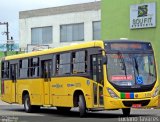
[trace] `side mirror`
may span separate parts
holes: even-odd
[[[100,53],[104,51],[105,55],[106,54],[106,50],[104,49],[99,49],[99,51]]]
[[[103,56],[102,58],[102,62],[103,64],[107,64],[108,63],[108,59],[107,56]]]

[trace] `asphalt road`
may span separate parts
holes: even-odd
[[[57,108],[42,108],[39,112],[35,113],[25,113],[22,105],[12,105],[6,104],[0,101],[0,122],[126,122],[130,121],[131,122],[136,122],[140,121],[145,122],[149,122],[156,121],[154,122],[160,121],[160,109],[132,109],[131,112],[131,116],[129,117],[123,117],[122,114],[121,110],[111,111],[93,112],[88,112],[87,117],[85,118],[79,118],[79,114],[77,110],[76,109],[72,109],[71,112],[65,113],[59,112],[55,109]]]

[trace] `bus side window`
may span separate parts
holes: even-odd
[[[56,63],[56,55],[53,55],[53,61],[52,59],[53,63],[53,67],[52,70],[53,68],[52,72],[53,70],[52,76],[55,76],[56,74],[56,68],[57,70]]]
[[[12,80],[15,80],[16,76],[14,75],[16,75],[16,71],[15,70],[14,65],[10,65],[10,76]]]
[[[28,78],[28,65],[29,67],[28,63],[28,59],[22,59],[24,60],[20,60],[19,63],[19,77],[22,78]]]
[[[71,64],[71,68],[72,74],[78,74],[76,73],[78,72],[73,69],[74,68],[75,58],[75,52],[72,52],[72,57]]]
[[[44,62],[43,67],[44,65],[43,70],[43,78],[48,78],[48,75],[49,71],[48,73],[49,70],[46,62]]]
[[[56,56],[56,75],[60,74],[59,73],[59,68],[60,58],[59,54],[57,55]]]
[[[51,72],[52,68],[52,60],[50,59],[48,60],[44,60],[41,62],[42,68],[42,75],[41,73],[42,78],[46,78],[44,79],[48,78],[52,78],[51,77],[52,70]]]
[[[74,60],[73,65],[73,73],[86,73],[87,71],[87,52],[85,51],[79,51],[77,53],[76,51],[74,58],[75,56]]]
[[[60,75],[64,75],[72,73],[71,72],[71,53],[62,53],[64,54],[60,54],[59,68],[59,72],[57,73]]]
[[[9,78],[9,62],[2,62],[2,78],[7,79]]]
[[[30,59],[29,60],[29,77],[35,77],[39,76],[39,58],[35,57]]]

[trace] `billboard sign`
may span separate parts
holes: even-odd
[[[152,3],[147,3],[139,4],[131,5],[130,8],[130,29],[143,28],[157,27],[156,26],[156,3],[154,2]]]

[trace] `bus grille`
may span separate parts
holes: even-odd
[[[124,106],[129,107],[130,107],[134,104],[141,104],[141,106],[147,106],[149,104],[150,100],[142,100],[140,101],[123,101]]]

